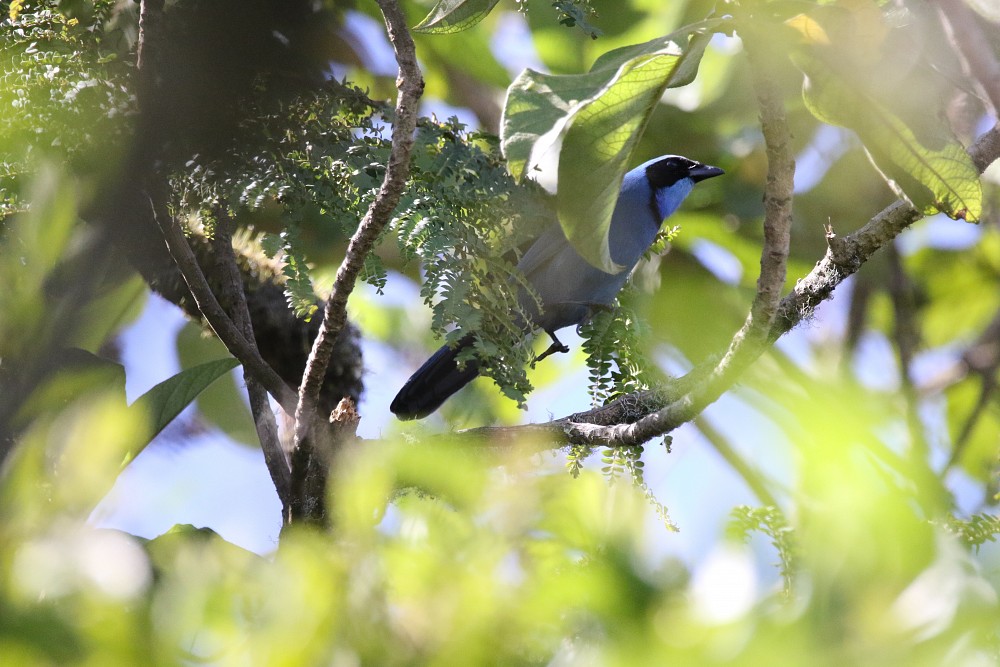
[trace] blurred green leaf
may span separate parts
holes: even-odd
[[[43,285],[70,243],[77,219],[76,193],[53,165],[47,164],[42,166],[30,181],[32,206],[29,211],[2,221],[0,228],[0,281],[3,285],[0,295],[0,355],[22,359],[30,346],[49,337]]]
[[[118,282],[90,302],[82,309],[80,330],[75,343],[85,349],[96,350],[110,338],[140,316],[149,291],[147,285],[140,275],[134,274],[129,278]]]
[[[984,237],[976,247],[960,252],[930,248],[921,249],[907,259],[907,267],[918,280],[927,300],[920,313],[923,336],[927,344],[936,347],[975,337],[1000,309],[1000,291],[988,288],[996,285],[1000,271],[990,265],[991,259],[1000,248],[1000,234],[986,230]]]
[[[792,59],[807,76],[802,93],[807,107],[820,121],[852,129],[861,140],[874,164],[897,195],[910,201],[926,215],[940,210],[951,218],[977,222],[983,211],[982,190],[978,172],[964,148],[945,121],[940,98],[924,99],[922,105],[910,100],[913,90],[900,89],[897,57],[890,57],[891,49],[906,48],[909,35],[902,29],[891,30],[884,22],[874,2],[858,2],[841,11],[816,12],[818,17],[800,15],[788,23],[802,33],[802,45],[792,51]]]
[[[549,170],[558,165],[557,199],[560,224],[573,247],[593,265],[612,274],[621,269],[612,261],[607,243],[610,221],[620,186],[633,151],[652,112],[666,87],[683,85],[694,79],[701,56],[720,20],[711,20],[692,25],[669,35],[643,44],[618,48],[598,58],[588,74],[552,76],[525,69],[508,88],[501,133],[503,149],[510,171],[518,180],[529,176],[542,165]]]
[[[946,392],[948,429],[953,447],[962,447],[956,460],[958,465],[972,478],[982,483],[989,483],[995,473],[1000,452],[1000,406],[987,395],[985,405],[980,405],[984,389],[979,376],[973,376],[948,388]],[[990,383],[996,383],[999,378],[991,378]]]

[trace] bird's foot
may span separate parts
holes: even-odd
[[[555,353],[569,353],[570,348],[557,339],[553,334],[550,334],[553,340],[552,344],[543,352],[535,358],[535,363],[536,363]]]

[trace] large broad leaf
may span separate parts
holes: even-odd
[[[509,86],[501,126],[502,147],[511,172],[518,180],[542,169],[542,185],[557,192],[558,218],[567,238],[581,256],[606,272],[615,273],[621,270],[611,259],[608,243],[610,220],[631,153],[665,89],[689,83],[694,78],[703,51],[722,20],[710,20],[689,26],[665,37],[642,44],[619,48],[600,57],[586,75],[549,75],[526,69]]]
[[[438,34],[459,32],[471,27],[478,23],[492,10],[499,0],[440,0],[433,9],[418,25],[413,28],[414,32]]]
[[[964,148],[944,124],[911,126],[876,99],[837,75],[836,71],[819,66],[809,67],[809,81],[804,90],[805,105],[819,120],[852,129],[862,141],[872,161],[898,195],[911,201],[915,207],[927,214],[939,211],[955,219],[977,222],[982,214],[982,191],[978,172]]]
[[[982,190],[978,172],[964,149],[943,119],[940,96],[925,83],[921,89],[900,73],[899,52],[905,51],[896,41],[917,38],[881,27],[880,31],[869,29],[865,42],[859,42],[855,31],[845,31],[843,27],[860,24],[859,12],[844,12],[840,15],[820,15],[822,23],[801,15],[789,21],[789,25],[801,33],[804,43],[793,52],[793,60],[807,76],[803,94],[807,108],[821,121],[853,130],[863,143],[872,161],[894,191],[924,213],[942,212],[952,218],[976,223],[982,214]],[[870,10],[863,13],[866,25],[874,22]]]
[[[233,358],[225,358],[206,363],[184,370],[153,387],[134,402],[130,409],[143,411],[147,415],[150,425],[150,441],[161,431],[208,386],[237,366],[239,362]],[[127,457],[126,462],[134,458],[143,447],[139,447]]]

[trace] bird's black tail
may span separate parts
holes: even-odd
[[[474,379],[480,373],[478,360],[472,359],[466,362],[463,370],[459,370],[456,358],[463,349],[472,345],[473,339],[471,335],[466,335],[453,347],[445,345],[436,352],[409,378],[393,400],[390,406],[390,411],[402,420],[420,419],[435,411],[444,401]]]

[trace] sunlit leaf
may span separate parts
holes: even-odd
[[[703,51],[720,21],[714,20],[691,25],[670,35],[642,44],[619,48],[601,56],[588,73],[577,75],[547,75],[527,69],[509,86],[500,135],[510,171],[517,179],[534,176],[535,170],[544,169],[545,187],[557,190],[559,220],[570,243],[588,262],[612,274],[620,269],[611,259],[608,243],[610,221],[620,186],[632,153],[651,114],[667,87],[684,85],[694,78]]]
[[[900,65],[896,51],[916,37],[902,31],[890,32],[881,19],[880,9],[873,3],[861,1],[853,4],[850,11],[823,13],[818,23],[812,18],[795,17],[787,24],[802,34],[804,43],[793,51],[792,58],[807,76],[802,95],[808,108],[820,121],[852,129],[862,141],[873,163],[897,195],[908,200],[926,215],[939,211],[953,218],[977,223],[982,214],[982,188],[975,165],[946,123],[933,87],[921,92],[923,99],[916,103],[908,98],[914,92],[906,87],[910,70]]]
[[[982,214],[982,191],[977,170],[963,147],[942,124],[933,134],[918,133],[875,99],[859,95],[860,91],[828,69],[819,67],[811,69],[810,82],[803,92],[807,107],[819,120],[853,129],[864,144],[873,162],[897,194],[910,200],[918,209],[927,214],[940,211],[953,218],[976,223]]]
[[[473,26],[481,21],[492,10],[499,0],[440,0],[433,9],[418,25],[413,28],[414,32],[443,34],[462,31]]]

